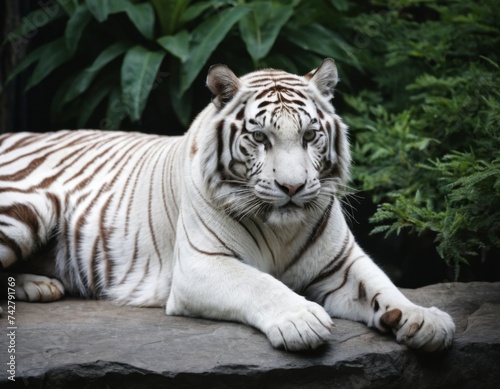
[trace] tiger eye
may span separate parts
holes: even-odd
[[[315,139],[316,135],[316,131],[312,130],[306,130],[304,133],[303,137],[304,141],[309,142]]]
[[[255,131],[254,133],[253,131],[253,137],[255,141],[260,143],[264,142],[267,138],[265,134],[263,132],[259,131]]]

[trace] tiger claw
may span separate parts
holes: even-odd
[[[16,276],[16,297],[18,300],[32,302],[52,302],[61,299],[64,295],[64,287],[58,280],[38,275],[24,274]]]

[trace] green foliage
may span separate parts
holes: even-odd
[[[500,5],[493,0],[480,2],[464,1],[449,1],[438,4],[414,0],[406,2],[413,8],[397,9],[385,15],[390,19],[381,32],[370,37],[371,41],[364,56],[377,83],[377,89],[371,88],[362,91],[355,97],[346,95],[346,102],[357,112],[347,119],[355,135],[354,156],[357,166],[354,171],[355,179],[363,189],[370,191],[376,203],[383,201],[371,221],[380,224],[373,232],[399,233],[403,228],[420,234],[426,231],[434,232],[437,251],[448,264],[453,266],[457,278],[460,264],[466,263],[483,249],[500,246],[500,96],[498,89],[500,29],[493,19],[500,11]],[[369,15],[360,15],[358,25],[366,25]],[[417,14],[430,14],[422,22],[417,21]],[[375,51],[379,54],[370,61]]]
[[[148,105],[171,109],[169,115],[176,115],[185,127],[192,120],[193,84],[206,70],[208,64],[215,55],[218,61],[229,63],[235,71],[244,73],[255,67],[275,66],[307,72],[318,65],[323,57],[333,56],[340,62],[351,62],[356,59],[351,53],[352,49],[343,39],[328,28],[317,23],[310,23],[304,30],[302,16],[304,10],[319,16],[322,10],[336,11],[335,7],[326,0],[251,1],[221,0],[198,1],[182,0],[74,0],[60,2],[48,21],[49,25],[63,22],[64,35],[34,49],[17,67],[10,76],[9,81],[32,65],[36,65],[26,87],[28,91],[56,72],[64,80],[53,98],[53,115],[59,125],[75,122],[82,126],[97,121],[100,128],[117,129],[123,126],[123,120],[128,119],[127,125],[140,122]],[[35,11],[24,19],[22,25],[11,34],[11,41],[23,33],[29,33],[34,25],[31,19],[44,9]],[[304,45],[306,39],[318,39],[320,47]],[[154,96],[153,90],[160,86],[163,92]],[[226,45],[223,51],[218,49],[223,41]]]

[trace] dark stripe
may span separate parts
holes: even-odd
[[[0,168],[11,164],[14,164],[23,159],[27,157],[35,156],[39,154],[43,151],[51,148],[53,146],[51,145],[46,145],[28,153],[23,154],[21,155],[17,155],[11,160],[4,162],[0,164]],[[51,150],[47,153],[38,158],[43,160],[53,153],[63,148],[60,148],[55,150]],[[3,154],[7,156],[7,153],[11,151],[10,149],[4,151]],[[16,151],[20,151],[22,150],[18,150]],[[32,161],[33,163],[33,158]]]
[[[78,179],[82,177],[84,172],[93,164],[99,159],[112,152],[115,151],[115,146],[120,143],[120,139],[116,143],[111,145],[98,154],[93,156],[78,172],[68,179],[62,184],[67,185],[70,181]],[[102,170],[104,166],[108,164],[110,159],[107,159],[91,171],[89,176],[80,181],[72,191],[83,189],[93,178],[96,174]],[[96,149],[99,145],[99,143],[109,144],[109,140],[104,140],[95,144]]]
[[[45,159],[59,151],[64,150],[70,147],[75,143],[80,142],[81,138],[77,133],[69,133],[72,134],[77,134],[78,139],[72,142],[66,144],[62,144],[55,142],[60,138],[66,136],[70,134],[61,134],[61,136],[54,138],[49,137],[46,141],[51,143],[43,147],[41,147],[33,151],[26,153],[22,155],[17,155],[13,160],[2,163],[0,167],[19,161],[21,159],[26,157],[40,154],[41,151],[50,150],[39,158]],[[4,151],[5,154],[13,148],[12,147]],[[54,149],[53,146],[60,146]]]
[[[0,214],[4,215],[17,220],[23,223],[28,227],[30,231],[35,245],[37,245],[40,241],[38,234],[40,227],[40,223],[37,215],[33,208],[28,205],[19,203],[16,203],[10,206],[0,206]]]
[[[310,286],[320,282],[328,278],[340,270],[343,266],[349,257],[346,253],[348,244],[350,241],[350,234],[346,234],[342,248],[338,252],[337,254],[318,274],[308,285],[303,288],[303,290],[307,290]],[[349,256],[354,246],[354,242],[351,242],[351,244],[349,247]]]
[[[32,188],[25,189],[20,189],[12,187],[0,187],[0,193],[4,193],[8,192],[19,193],[28,194],[33,193],[34,189]]]
[[[203,225],[210,233],[213,237],[214,236],[221,245],[230,252],[230,256],[237,258],[236,254],[234,252],[219,236],[215,231],[208,226],[196,209],[195,210],[196,214]]]
[[[11,134],[2,134],[4,135],[0,135],[0,147],[1,147],[3,143],[7,138],[11,136]]]
[[[151,173],[149,192],[148,207],[148,225],[153,243],[154,248],[160,265],[160,273],[162,269],[162,263],[161,258],[162,258],[154,229],[153,222],[153,199],[154,188],[153,186],[154,180],[153,176],[158,164],[161,159],[159,157],[156,161]]]
[[[239,130],[235,123],[232,123],[230,127],[231,131],[230,133],[229,148],[231,153],[231,157],[233,157],[232,151],[233,149],[232,145],[233,145],[236,135],[237,134]]]
[[[353,265],[357,260],[361,258],[361,257],[354,259],[345,270],[344,272],[344,276],[341,284],[336,288],[332,290],[325,294],[320,304],[324,306],[325,303],[327,298],[331,295],[335,293],[339,290],[345,286],[349,277],[350,270]]]
[[[295,105],[297,105],[301,107],[306,106],[306,104],[302,101],[298,99],[295,99],[291,100],[291,103]]]
[[[360,281],[358,287],[358,300],[361,301],[367,301],[367,295],[365,285],[363,281]]]
[[[272,260],[275,265],[276,261],[276,260],[274,252],[271,248],[271,247],[265,235],[261,229],[258,223],[254,223],[255,226],[258,230],[268,249],[272,256]],[[255,238],[250,234],[254,239],[255,241]]]
[[[117,283],[118,284],[123,284],[133,272],[137,262],[138,258],[139,246],[138,242],[139,234],[139,229],[136,233],[134,241],[134,248],[131,259],[130,259],[128,268],[124,273],[122,277]]]
[[[333,133],[332,132],[332,128],[329,122],[327,121],[325,124],[326,131],[329,138],[330,139],[334,139],[332,138],[336,135]]]
[[[260,103],[259,104],[257,107],[258,109],[259,107],[259,109],[264,107],[270,104],[275,103],[275,102],[267,100],[265,101],[264,101]]]
[[[239,147],[240,152],[245,156],[249,156],[249,152],[248,151],[244,146],[240,144]]]
[[[340,156],[341,152],[340,147],[340,140],[341,136],[340,131],[340,126],[337,119],[335,117],[334,122],[335,127],[334,132],[336,133],[332,136],[335,136],[335,144],[334,142],[335,147],[335,151],[338,156]]]
[[[319,238],[325,230],[329,220],[331,214],[331,210],[335,200],[333,196],[330,202],[323,215],[318,221],[312,230],[311,233],[303,246],[299,251],[287,265],[284,271],[288,271],[291,267],[295,265],[303,255]]]
[[[61,215],[61,204],[59,198],[54,194],[50,192],[48,192],[44,195],[51,201],[54,211],[55,214],[58,220],[60,219]]]
[[[101,239],[102,245],[102,250],[105,268],[104,275],[105,285],[108,286],[110,285],[111,275],[113,267],[112,258],[108,244],[111,230],[105,225],[105,217],[109,206],[115,194],[109,196],[101,210],[99,220],[99,231]]]
[[[141,176],[141,172],[147,159],[148,155],[151,151],[151,148],[141,155],[141,156],[134,166],[133,170],[128,177],[124,189],[123,187],[122,196],[119,201],[120,204],[124,197],[129,186],[131,183],[131,191],[130,195],[127,197],[128,203],[126,211],[125,222],[125,236],[128,236],[128,233],[130,221],[131,210],[135,197],[135,191],[137,187],[139,177]],[[133,174],[137,171],[134,180],[132,184]]]
[[[74,157],[75,161],[79,159],[82,155],[85,155],[91,148],[92,150],[92,145],[83,145],[85,146],[76,149],[64,157],[60,159],[57,165],[55,165],[55,169],[65,164],[66,161],[68,161]],[[70,161],[70,163],[74,163],[74,161]]]
[[[237,219],[236,221],[239,223],[241,227],[245,229],[245,230],[252,239],[259,249],[260,249],[260,246],[257,240],[253,234],[252,234],[248,228],[241,220]],[[254,223],[255,227],[257,227],[258,228],[261,235],[262,236],[263,236],[262,232],[258,226],[258,225]],[[267,245],[267,242],[266,243]]]
[[[204,255],[213,256],[220,256],[234,258],[234,254],[230,254],[222,252],[211,252],[205,251],[194,245],[190,239],[189,238],[189,234],[183,222],[183,228],[188,242],[191,248],[200,253]]]
[[[96,288],[95,276],[97,272],[97,265],[96,261],[97,257],[97,252],[99,237],[96,237],[93,244],[90,258],[88,279],[88,285],[91,292],[95,292]]]
[[[133,143],[129,143],[130,147],[124,150],[122,155],[116,157],[116,161],[109,169],[110,174],[114,170],[118,169],[116,173],[111,181],[105,185],[107,189],[111,189],[115,184],[118,179],[121,175],[124,169],[127,165],[129,161],[130,156],[130,152],[137,149],[137,146],[141,144],[140,138],[137,142]],[[123,162],[121,166],[118,168],[120,162]],[[122,140],[125,142],[127,139]]]
[[[12,145],[8,148],[2,151],[3,154],[7,154],[13,150],[20,148],[28,144],[32,143],[32,138],[37,138],[41,135],[36,136],[35,134],[26,134],[19,139]],[[1,140],[3,140],[10,136],[7,134],[2,137],[3,139]]]
[[[176,176],[176,171],[178,158],[176,158],[177,154],[178,154],[179,146],[183,142],[177,142],[172,146],[168,155],[169,157],[168,161],[169,169],[169,182],[172,183],[172,178]],[[173,206],[177,209],[179,208],[176,199],[176,192],[174,191],[175,187],[174,185],[169,185],[169,190],[171,195],[170,197]]]
[[[370,304],[373,308],[375,313],[376,312],[378,311],[380,307],[378,301],[376,299],[381,293],[379,292],[375,294],[371,300]]]
[[[240,121],[244,118],[245,110],[245,105],[243,105],[241,109],[239,111],[236,116],[236,120],[240,120]]]
[[[268,94],[273,91],[274,87],[265,89],[258,94],[255,98],[255,100],[258,100],[262,98]]]
[[[171,207],[168,206],[167,201],[166,185],[163,182],[161,186],[162,190],[162,199],[163,207],[171,228],[171,231],[175,231],[175,226],[170,213],[172,212]],[[173,186],[171,181],[172,177],[172,172],[170,172],[170,176],[167,172],[167,168],[169,168],[168,164],[164,162],[163,169],[163,180],[168,177],[169,186],[171,191]],[[172,200],[173,201],[175,206],[175,198],[173,198]]]
[[[85,275],[82,262],[83,262],[83,258],[80,255],[80,247],[82,244],[84,239],[81,237],[83,228],[87,221],[87,217],[98,200],[103,192],[102,186],[100,190],[94,197],[84,211],[77,220],[74,229],[73,235],[72,246],[67,247],[73,247],[73,257],[76,263],[74,267],[78,272],[82,285],[85,284],[83,281],[85,279]],[[102,233],[99,233],[99,237],[102,239],[103,238]],[[68,244],[70,239],[68,234]]]
[[[301,107],[296,107],[296,111],[299,112],[300,112],[305,116],[306,116],[310,119],[312,119],[312,117],[310,113],[305,109]]]
[[[217,137],[217,170],[223,177],[224,167],[221,161],[222,161],[222,156],[224,149],[224,139],[223,137],[224,133],[223,128],[224,130],[224,120],[221,120],[217,125],[216,129]]]
[[[292,81],[295,83],[301,82],[300,83],[300,85],[305,86],[305,85],[301,80],[300,78],[291,76],[280,76],[278,75],[277,77],[273,77],[273,81],[279,82],[286,81]]]
[[[307,100],[307,98],[300,90],[296,89],[294,89],[294,93],[297,95],[301,98],[305,100]]]
[[[258,78],[252,79],[249,80],[249,84],[252,85],[262,83],[268,83],[272,82],[272,79],[268,78],[270,77],[266,75]]]
[[[34,189],[45,189],[47,188],[54,183],[56,179],[60,177],[64,172],[64,170],[60,170],[59,172],[49,177],[47,177],[44,179],[38,184],[34,186]]]
[[[0,180],[14,182],[19,181],[23,179],[30,174],[35,170],[44,162],[46,157],[42,156],[33,160],[29,163],[27,167],[9,175],[0,176]]]

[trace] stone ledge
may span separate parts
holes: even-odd
[[[391,336],[383,336],[358,323],[336,319],[336,327],[330,343],[314,353],[292,354],[273,349],[261,332],[240,324],[178,317],[167,317],[162,309],[120,307],[108,302],[71,299],[49,304],[16,303],[16,381],[12,387],[49,388],[131,388],[146,387],[191,388],[195,387],[212,388],[397,388],[401,387],[416,388],[448,387],[452,388],[494,388],[500,381],[500,283],[456,283],[435,285],[413,290],[402,290],[412,301],[427,306],[436,306],[451,314],[457,326],[457,333],[451,350],[438,354],[427,354],[413,351],[395,343]],[[4,334],[0,342],[0,365],[6,366],[8,340]],[[8,381],[6,369],[2,367],[0,374],[0,386]],[[7,327],[6,314],[0,321],[5,333]]]

